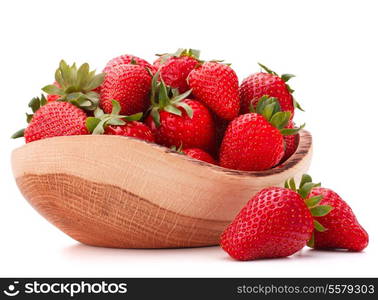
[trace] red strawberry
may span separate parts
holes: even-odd
[[[197,148],[188,148],[181,151],[188,156],[198,160],[206,162],[212,164],[216,164],[216,162],[211,155],[201,149]]]
[[[226,168],[249,171],[254,171],[265,170],[273,167],[279,163],[284,154],[284,145],[283,134],[295,134],[300,129],[284,129],[290,118],[290,112],[280,112],[277,99],[265,97],[261,98],[257,107],[257,113],[250,113],[242,115],[231,121],[227,129],[221,145],[220,154],[220,165]]]
[[[310,193],[310,197],[314,197],[321,196],[320,205],[328,205],[332,207],[330,213],[324,216],[316,216],[315,220],[321,223],[321,225],[326,229],[322,232],[318,231],[314,231],[314,239],[310,242],[309,246],[318,249],[328,249],[332,248],[347,249],[351,251],[362,251],[368,244],[369,237],[367,233],[358,222],[352,210],[344,200],[336,193],[330,189],[319,187],[314,187]]]
[[[173,88],[178,88],[179,92],[183,93],[190,89],[187,83],[187,78],[190,72],[198,65],[199,61],[199,51],[192,49],[179,49],[173,54],[165,54],[160,56],[154,63],[155,67],[160,70],[160,77],[164,80],[165,84]]]
[[[300,195],[294,191],[286,188],[274,187],[270,187],[262,190],[251,199],[221,235],[220,245],[232,258],[239,260],[250,260],[262,258],[273,258],[290,256],[304,247],[310,238],[313,231],[313,220],[309,210]]]
[[[50,102],[40,107],[32,117],[30,122],[24,133],[26,143],[42,139],[59,136],[82,135],[88,134],[86,126],[86,115],[84,111],[68,102]]]
[[[110,113],[112,109],[112,99],[117,100],[121,106],[121,114],[129,115],[139,112],[144,112],[148,106],[148,99],[151,83],[151,76],[145,68],[141,66],[132,64],[123,64],[108,69],[106,73],[104,81],[101,87],[101,95],[100,106],[106,113]]]
[[[112,125],[108,126],[105,130],[105,134],[112,135],[116,135],[127,136],[132,137],[150,142],[154,142],[154,138],[152,133],[149,127],[142,123],[141,122],[131,121],[132,122],[127,122],[125,125],[117,126]]]
[[[152,93],[151,98],[153,103],[150,115],[146,120],[146,124],[150,127],[155,137],[157,143],[169,147],[173,146],[185,148],[198,148],[209,151],[214,147],[214,136],[215,138],[214,124],[210,112],[204,105],[197,101],[185,98],[190,94],[190,90],[183,94],[179,95],[177,89],[170,89],[162,82],[158,82],[159,71],[154,76],[152,84]],[[157,95],[158,100],[154,99]]]
[[[285,162],[286,160],[294,154],[297,149],[299,142],[299,134],[294,134],[296,135],[288,135],[284,136],[285,152],[283,158],[281,159],[281,163]],[[291,129],[295,128],[294,123],[294,122],[290,120],[288,126],[287,124],[286,128],[291,128]]]
[[[239,114],[240,102],[238,88],[238,79],[236,73],[227,65],[216,62],[207,62],[190,72],[188,79],[189,86],[192,90],[193,94],[196,98],[204,103],[218,116],[223,119],[230,120],[234,119]]]
[[[94,117],[88,117],[86,122],[89,133],[90,132],[93,134],[103,134],[114,135],[127,136],[132,137],[151,142],[154,142],[154,138],[152,133],[150,129],[144,124],[136,121],[140,120],[143,114],[139,113],[129,116],[119,115],[121,107],[118,101],[112,100],[113,107],[110,114],[106,114],[99,108],[95,110]]]
[[[112,58],[106,65],[103,71],[103,72],[107,73],[111,68],[124,64],[129,64],[133,63],[142,67],[146,67],[150,69],[150,70],[154,70],[155,68],[149,63],[145,60],[136,56],[127,54]]]
[[[41,89],[48,94],[47,99],[50,102],[58,100],[61,101],[69,102],[89,112],[93,112],[97,108],[99,100],[99,95],[97,91],[104,78],[104,73],[95,74],[95,71],[90,71],[89,66],[87,63],[82,64],[78,69],[75,63],[70,67],[63,59],[60,63],[58,68],[55,73],[55,80],[54,84],[48,85]]]
[[[283,74],[281,77],[263,65],[259,64],[266,72],[255,73],[244,79],[240,87],[241,113],[249,113],[251,103],[255,108],[258,101],[262,96],[267,95],[278,99],[282,111],[287,111],[291,112],[291,117],[294,117],[294,107],[301,109],[298,103],[294,99],[292,95],[293,90],[285,83],[291,78],[295,76],[291,74]]]

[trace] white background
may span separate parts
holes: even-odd
[[[377,234],[377,123],[378,47],[377,43],[378,7],[374,1],[163,1],[2,1],[0,5],[0,63],[1,108],[0,185],[1,190],[0,209],[0,276],[268,276],[377,276],[378,257]],[[201,48],[204,59],[226,59],[237,72],[240,80],[258,70],[256,61],[262,62],[280,73],[290,72],[298,76],[291,82],[296,97],[307,111],[297,115],[297,121],[305,121],[314,138],[314,155],[311,171],[314,179],[335,190],[352,206],[361,223],[370,234],[370,246],[362,253],[322,252],[305,249],[290,258],[249,262],[235,262],[217,247],[174,250],[121,250],[94,248],[80,245],[56,229],[35,212],[22,197],[13,180],[10,165],[10,152],[23,144],[22,140],[15,141],[8,139],[11,134],[24,125],[24,114],[29,99],[40,93],[40,88],[53,81],[53,74],[60,59],[64,58],[69,62],[88,62],[100,71],[109,59],[124,53],[131,53],[152,61],[155,53],[173,51],[179,47]]]

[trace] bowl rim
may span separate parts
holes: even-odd
[[[97,138],[108,139],[110,138],[123,140],[125,139],[132,140],[137,143],[145,143],[162,152],[179,157],[195,164],[207,167],[215,171],[224,173],[228,175],[255,177],[262,177],[274,175],[282,173],[290,169],[304,159],[304,157],[312,150],[312,136],[310,132],[306,130],[301,130],[299,133],[299,143],[295,152],[284,162],[270,169],[259,171],[247,171],[231,169],[212,164],[192,158],[184,154],[179,153],[167,147],[151,142],[132,137],[119,136],[115,135],[82,135],[62,136],[52,137],[31,142],[23,145],[14,149],[13,152],[19,149],[40,143],[52,142],[57,140],[66,139],[79,139],[85,137],[92,136]]]

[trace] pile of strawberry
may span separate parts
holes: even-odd
[[[330,189],[320,187],[320,183],[314,184],[310,176],[305,173],[302,178],[298,189],[293,179],[287,180],[284,187],[269,187],[262,190],[253,197],[239,213],[233,221],[225,230],[221,236],[220,246],[233,258],[239,260],[251,260],[265,258],[274,258],[290,256],[306,246],[317,249],[344,249],[352,251],[362,251],[368,244],[368,234],[359,223],[352,210],[344,200],[336,193]]]
[[[27,143],[46,138],[71,135],[106,134],[132,137],[159,144],[176,150],[193,158],[236,170],[255,171],[264,170],[274,167],[288,159],[296,150],[299,139],[298,131],[302,128],[294,128],[293,118],[295,106],[300,108],[292,96],[293,90],[285,83],[294,75],[286,74],[281,76],[261,65],[263,72],[253,74],[246,78],[240,86],[236,73],[230,66],[219,61],[203,61],[199,59],[199,51],[191,49],[179,49],[175,53],[159,55],[153,64],[133,55],[123,55],[110,60],[106,65],[102,73],[96,74],[86,63],[78,67],[62,61],[55,73],[55,82],[41,89],[48,95],[43,94],[38,98],[33,98],[29,105],[34,114],[27,114],[28,128],[18,131],[13,137],[24,136]]]
[[[299,140],[298,131],[304,126],[295,127],[293,120],[295,108],[302,109],[292,96],[293,91],[286,82],[294,75],[286,74],[280,76],[261,64],[262,72],[252,74],[239,85],[236,73],[230,66],[219,61],[203,61],[199,59],[199,51],[191,49],[179,49],[174,54],[161,54],[153,64],[133,55],[123,55],[110,60],[100,75],[91,70],[86,63],[77,68],[76,63],[70,66],[62,60],[55,74],[55,82],[41,89],[48,95],[32,99],[29,104],[33,114],[27,114],[28,127],[13,134],[14,138],[24,136],[26,143],[57,136],[97,134],[127,136],[162,145],[193,158],[232,169],[248,171],[257,171],[269,169],[286,161],[296,150]],[[289,180],[284,188],[274,187],[263,189],[248,202],[221,236],[221,247],[234,258],[240,260],[290,256],[307,245],[314,248],[340,248],[356,251],[362,251],[368,244],[368,235],[358,222],[349,206],[334,192],[313,183],[310,176],[304,175],[298,189],[293,179]]]

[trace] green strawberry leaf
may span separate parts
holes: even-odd
[[[315,184],[311,182],[306,182],[308,183],[304,183],[300,189],[299,188],[298,192],[301,196],[303,199],[307,199],[307,198]]]
[[[332,206],[328,205],[321,205],[313,207],[310,210],[311,214],[316,217],[319,217],[327,215],[333,208]]]
[[[83,90],[87,92],[91,91],[96,88],[99,87],[102,83],[104,79],[105,75],[105,73],[100,73],[96,75],[95,75],[88,85],[84,86],[83,89]]]
[[[160,127],[161,123],[160,122],[160,114],[158,108],[154,107],[151,111],[151,115],[153,119],[156,126],[159,127]]]
[[[16,139],[24,136],[25,128],[20,130],[19,130],[12,135],[11,137],[12,139]]]
[[[97,92],[91,91],[89,92],[88,92],[85,94],[86,98],[90,100],[94,103],[100,102],[99,101],[99,94]]]
[[[118,118],[111,118],[105,122],[107,123],[103,125],[107,125],[106,126],[108,125],[121,126],[126,124],[126,122]]]
[[[312,235],[310,239],[307,243],[307,246],[311,248],[314,248],[315,244],[315,239],[314,241],[315,237],[313,232]]]
[[[93,117],[88,117],[86,120],[86,126],[89,132],[92,133],[93,133],[95,129],[100,122],[101,120],[99,118]]]
[[[303,129],[304,128],[306,124],[305,123],[303,124],[299,127],[295,128],[284,128],[280,129],[281,134],[285,136],[291,135],[295,135],[299,133],[299,131]]]
[[[164,107],[164,111],[180,116],[182,115],[182,114],[181,110],[180,110],[174,106],[172,105],[168,105]]]
[[[289,180],[285,180],[284,187],[288,189],[290,189],[290,187],[288,181]]]
[[[323,225],[316,220],[314,220],[314,226],[315,230],[320,231],[318,232],[323,232],[327,230]]]
[[[289,188],[293,190],[294,191],[296,191],[296,186],[294,178],[290,178],[288,182],[288,184]]]
[[[48,94],[53,95],[58,95],[62,96],[65,95],[65,92],[61,89],[54,85],[48,85],[42,88],[42,90]]]
[[[285,81],[286,82],[292,78],[296,76],[292,74],[282,74],[281,77],[281,79]]]
[[[27,123],[30,123],[34,115],[32,114],[30,114],[26,113],[26,119]]]
[[[82,98],[85,99],[85,95],[83,93],[79,92],[71,92],[73,93],[69,93],[66,97],[66,100],[70,102],[77,101]]]
[[[90,71],[89,64],[87,63],[83,63],[79,68],[77,72],[78,85],[81,86],[86,86],[88,83],[88,76],[87,76]]]
[[[200,57],[200,50],[194,49],[189,49],[189,56],[196,58],[198,61]]]
[[[305,200],[305,202],[307,206],[307,207],[311,208],[317,206],[319,204],[323,197],[322,195],[317,195],[319,196],[314,196]]]
[[[291,115],[292,114],[288,111],[283,111],[285,112],[278,112],[273,115],[270,120],[270,123],[275,127],[278,129],[283,129],[289,122]]]
[[[278,76],[278,74],[270,69],[264,65],[260,63],[257,64],[266,72],[270,74]]]
[[[193,117],[193,110],[191,106],[184,102],[181,102],[177,104],[177,106],[182,107],[185,111],[189,117],[190,118],[192,119]]]
[[[62,76],[62,78],[65,84],[70,85],[71,85],[72,81],[70,75],[71,75],[70,68],[67,63],[63,60],[61,60],[59,66],[60,71]]]
[[[84,97],[82,97],[78,99],[73,101],[70,101],[71,103],[79,107],[84,109],[88,108],[92,106],[92,102],[88,100]]]
[[[57,69],[55,72],[55,81],[62,87],[64,87],[64,83],[65,84],[61,73],[60,70],[61,69]]]
[[[176,103],[180,102],[185,99],[191,94],[192,90],[191,89],[189,90],[184,93],[183,94],[174,96],[174,97],[171,101],[172,103]]]
[[[129,121],[138,121],[143,117],[143,113],[141,112],[139,113],[138,113],[131,115],[123,117],[124,120]]]
[[[179,91],[180,90],[176,88],[172,88],[171,90],[172,96],[173,98],[174,99],[180,95]],[[173,100],[171,101],[174,102]]]
[[[47,101],[44,95],[42,93],[41,98],[37,97],[32,98],[28,105],[32,110],[33,113],[35,113],[39,108],[47,103]]]
[[[163,107],[169,104],[169,99],[167,86],[165,85],[163,81],[161,81],[161,84],[159,86],[159,94],[158,96],[161,103],[160,102],[161,107]]]
[[[180,57],[185,51],[185,49],[184,48],[181,48],[177,49],[175,53],[174,52],[173,56],[178,57]]]
[[[105,131],[104,126],[105,128],[105,123],[109,120],[104,119],[102,120],[100,120],[96,127],[94,129],[92,133],[92,134],[97,135],[105,134],[104,133]]]
[[[111,100],[112,104],[112,109],[111,114],[114,115],[119,115],[120,111],[121,111],[121,107],[120,103],[116,100],[113,99]]]
[[[300,186],[299,186],[300,188],[306,183],[312,182],[312,178],[311,176],[307,174],[303,174],[300,182]]]
[[[159,88],[158,81],[160,74],[160,68],[154,75],[152,78],[151,85],[151,91],[150,100],[152,105],[155,105],[156,103],[156,92],[158,89]]]
[[[268,95],[264,95],[258,100],[256,108],[256,113],[263,115],[264,114],[264,110],[267,105],[277,103],[275,104],[279,105],[277,98],[273,97],[269,97]]]
[[[297,99],[296,101],[294,97],[293,100],[294,107],[304,112],[305,111],[297,101]],[[292,89],[291,91],[293,91]]]
[[[94,111],[94,116],[97,118],[101,118],[104,114],[103,110],[101,108],[97,107]]]
[[[275,103],[269,103],[271,104],[267,104],[264,108],[262,114],[266,119],[267,120],[271,120],[272,116],[276,106]]]

